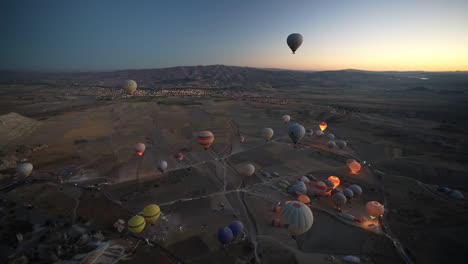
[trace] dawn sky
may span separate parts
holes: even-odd
[[[194,1],[120,0],[81,0],[77,1],[59,0],[7,0],[0,2],[0,30],[2,37],[0,44],[0,69],[57,70],[102,70],[156,68],[184,65],[201,65],[220,64],[244,66],[309,70],[331,70],[351,68],[369,70],[418,70],[437,71],[468,70],[468,0],[420,0],[372,0],[362,1],[346,0],[302,1],[277,0],[198,0]],[[304,42],[294,56],[286,45],[287,34],[297,32],[304,36]]]

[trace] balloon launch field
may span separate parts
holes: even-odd
[[[434,102],[424,95],[393,94],[388,100],[381,101],[383,94],[368,94],[364,88],[343,99],[341,89],[327,87],[327,80],[321,86],[308,93],[302,85],[289,90],[269,88],[265,95],[289,99],[288,105],[272,104],[244,99],[250,97],[249,91],[241,98],[229,96],[182,97],[142,96],[138,94],[106,101],[91,96],[57,95],[57,98],[32,98],[29,105],[17,103],[23,99],[13,93],[8,95],[9,107],[2,106],[0,143],[2,161],[0,175],[2,226],[0,231],[6,252],[28,249],[51,258],[72,258],[82,254],[92,260],[98,251],[112,246],[123,250],[106,256],[102,263],[113,263],[120,257],[124,263],[142,263],[153,259],[161,263],[226,263],[346,263],[342,257],[350,255],[358,257],[362,263],[447,263],[446,258],[456,258],[465,253],[454,249],[468,247],[461,234],[468,231],[468,215],[465,201],[439,191],[444,187],[463,192],[467,191],[466,135],[463,121],[459,127],[434,117],[441,111],[448,114],[450,107],[433,108],[430,104],[444,106],[444,101]],[[296,219],[292,216],[279,215],[275,210],[298,198],[300,194],[309,196],[313,219]],[[130,234],[128,220],[150,204],[158,205],[162,214],[154,224],[147,223],[142,233]],[[235,220],[243,223],[244,231],[223,246],[218,231]],[[24,177],[15,172],[16,163],[29,162],[35,166],[30,176]],[[382,216],[372,217],[369,201],[376,201],[385,208]],[[358,185],[363,191],[349,198],[350,185]],[[317,135],[321,121],[327,123],[324,135]],[[331,193],[345,196],[345,204],[338,203]],[[270,139],[261,131],[270,127],[274,132]],[[350,159],[354,159],[360,169],[353,173]],[[329,176],[339,177],[339,185],[334,186]],[[90,241],[94,241],[101,246],[83,248]],[[212,137],[199,131],[211,131],[214,141],[208,145]],[[26,91],[33,86],[23,85],[18,91]],[[291,128],[298,122],[305,130]],[[136,150],[136,143],[143,143],[145,148]],[[311,221],[311,228],[297,232]],[[65,253],[56,253],[58,244]],[[303,194],[299,182],[307,187]],[[423,118],[412,113],[427,113]],[[286,125],[283,115],[290,115]],[[320,193],[321,183],[326,190]],[[20,242],[17,234],[23,234]]]

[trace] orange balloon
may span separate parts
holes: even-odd
[[[361,167],[360,163],[354,160],[351,161],[347,164],[349,169],[351,170],[351,173],[355,174],[359,172],[361,168]]]
[[[338,185],[339,187],[340,181],[340,179],[336,176],[332,176],[328,177],[328,181],[329,179],[332,183],[333,181],[334,186],[333,189],[335,189]]]
[[[375,201],[371,201],[366,204],[366,210],[368,214],[371,218],[375,218],[380,216],[384,214],[384,206],[379,203]]]
[[[298,196],[297,200],[305,204],[310,203],[311,201],[309,197],[305,195],[302,195]]]
[[[327,123],[323,122],[322,121],[319,125],[319,127],[323,132],[327,127]]]
[[[205,150],[209,148],[214,141],[214,136],[212,132],[210,131],[199,131],[198,134],[197,140],[198,142]]]

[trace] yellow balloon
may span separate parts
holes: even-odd
[[[134,216],[128,221],[127,226],[129,231],[135,234],[139,233],[143,231],[146,225],[145,218],[141,216],[137,215],[138,216]]]
[[[160,208],[160,207],[154,204],[150,204],[144,208],[142,213],[144,218],[145,218],[146,222],[150,224],[154,224],[159,218],[161,213]]]

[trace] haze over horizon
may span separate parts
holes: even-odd
[[[214,64],[298,70],[330,70],[353,69],[377,71],[468,71],[468,21],[465,16],[468,11],[468,2],[459,0],[443,1],[404,1],[380,2],[366,0],[354,1],[297,1],[293,3],[285,1],[237,1],[222,2],[209,0],[161,2],[157,1],[87,1],[71,2],[47,0],[43,1],[29,1],[4,2],[0,4],[0,29],[3,36],[8,36],[0,48],[0,69],[16,70],[20,69],[44,71],[103,71],[125,69],[144,69],[191,65],[210,65]],[[286,45],[287,34],[298,32],[304,36],[304,42],[294,56]]]

